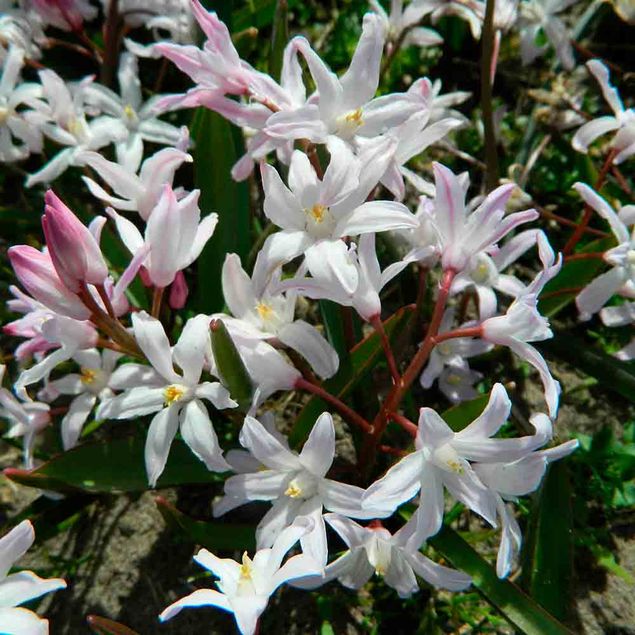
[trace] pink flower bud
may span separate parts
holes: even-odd
[[[8,251],[9,258],[16,275],[23,286],[34,298],[53,311],[62,315],[85,321],[90,317],[90,312],[80,299],[63,284],[58,275],[49,254],[26,245],[12,246]]]
[[[63,284],[71,291],[78,292],[82,283],[102,285],[108,275],[108,269],[99,246],[90,232],[61,200],[54,194],[52,190],[48,190],[45,196],[45,213],[41,220],[47,244],[53,264]]]
[[[182,271],[178,271],[170,288],[169,299],[169,306],[173,309],[182,309],[185,305],[189,292],[189,291],[185,277]]]

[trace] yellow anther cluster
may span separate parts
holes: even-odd
[[[261,302],[256,305],[256,310],[259,316],[263,320],[269,320],[273,316],[274,312],[273,308],[268,303]]]
[[[326,206],[319,204],[315,204],[309,211],[309,213],[315,222],[319,224],[323,222],[325,218],[326,213],[328,209]]]
[[[345,121],[348,123],[353,124],[357,126],[361,126],[364,123],[362,117],[362,112],[361,108],[357,108],[357,109],[349,113],[345,117]]]
[[[97,371],[93,369],[86,368],[82,368],[80,378],[81,376],[81,382],[86,385],[90,385],[90,384],[94,383],[97,375]]]
[[[285,492],[285,495],[290,497],[293,498],[297,498],[301,496],[302,495],[302,491],[300,487],[296,484],[295,483],[291,483]]]
[[[176,384],[172,384],[164,389],[164,401],[167,406],[169,406],[178,401],[182,398],[185,393],[185,388]]]

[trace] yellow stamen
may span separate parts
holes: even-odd
[[[132,119],[134,118],[136,114],[134,109],[133,108],[130,104],[128,104],[124,107],[123,111],[125,115],[128,119]]]
[[[256,305],[256,310],[260,318],[265,321],[271,319],[274,313],[273,308],[268,303],[261,302]]]
[[[325,220],[325,216],[328,209],[326,206],[319,204],[315,204],[308,212],[316,223],[320,224]]]
[[[450,373],[447,377],[446,381],[451,385],[452,385],[456,386],[461,384],[462,380],[460,376],[456,374]]]
[[[361,108],[357,108],[357,109],[353,111],[348,113],[344,118],[347,123],[353,124],[358,127],[363,125],[362,112]]]
[[[182,398],[186,391],[185,387],[175,384],[167,386],[164,390],[164,401],[166,406],[169,406],[178,401]]]
[[[302,494],[302,490],[296,483],[292,482],[289,486],[285,492],[285,495],[290,497],[293,498],[297,498],[301,496]]]
[[[77,118],[73,117],[69,121],[67,125],[67,130],[76,137],[82,130],[82,124]]]
[[[82,368],[80,378],[81,376],[81,382],[86,385],[89,385],[94,383],[97,375],[97,371],[90,369],[86,368]]]
[[[449,466],[452,471],[458,474],[463,474],[464,470],[464,469],[460,462],[454,460],[450,460],[446,462],[448,466]]]
[[[244,580],[247,579],[251,579],[252,573],[252,561],[247,554],[246,550],[242,557],[242,563],[240,569],[240,578]]]

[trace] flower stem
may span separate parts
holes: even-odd
[[[396,362],[390,343],[379,314],[377,314],[370,319],[370,322],[380,338],[394,384],[398,384],[400,380],[400,376]]]
[[[573,250],[581,238],[589,223],[593,213],[593,209],[587,204],[585,204],[583,217],[562,250],[565,257],[572,253]],[[598,193],[605,181],[614,159],[619,151],[613,147],[608,154],[597,178],[594,188]]]
[[[153,298],[151,312],[151,316],[158,319],[160,314],[162,302],[165,287],[154,287]]]
[[[320,385],[310,382],[304,378],[300,378],[295,382],[295,387],[311,393],[322,399],[331,405],[348,421],[355,424],[361,429],[368,434],[372,433],[372,425],[343,402],[335,396],[324,389]]]
[[[408,432],[411,436],[415,437],[418,429],[416,425],[411,421],[404,416],[396,412],[392,412],[387,415],[388,419],[393,421],[398,424]]]
[[[497,184],[499,175],[492,100],[492,74],[494,47],[494,22],[495,0],[487,0],[482,36],[481,75],[481,105],[483,118],[484,130],[486,172],[485,176],[487,192],[493,190]]]

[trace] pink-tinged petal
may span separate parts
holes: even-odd
[[[349,110],[354,110],[371,100],[375,95],[379,82],[380,67],[384,43],[384,31],[381,19],[373,13],[367,13],[363,19],[362,33],[348,69],[340,79],[340,83],[343,90],[343,97],[344,107]]]
[[[35,613],[29,610],[22,608],[0,608],[0,632],[9,635],[48,635],[49,631],[49,623],[47,619],[41,618]]]
[[[166,465],[171,445],[179,426],[179,407],[174,405],[163,409],[154,416],[149,427],[145,447],[145,463],[149,486],[154,487],[158,479],[162,473]]]
[[[339,358],[335,350],[315,327],[301,320],[297,320],[282,328],[278,333],[278,339],[283,343],[302,355],[309,363],[318,376],[324,379],[331,377],[337,372],[339,365]]]
[[[493,436],[507,420],[510,414],[512,405],[505,388],[502,384],[496,383],[492,389],[488,403],[482,413],[475,420],[462,430],[455,435],[455,440],[459,440],[464,441],[468,444],[473,441],[475,442]]]
[[[299,455],[299,459],[302,464],[309,472],[318,477],[324,477],[330,468],[335,454],[335,431],[332,417],[328,412],[324,412],[317,419]]]
[[[372,201],[363,204],[353,210],[350,214],[339,221],[334,231],[334,235],[341,237],[360,234],[401,229],[412,229],[417,227],[419,223],[414,215],[403,204],[393,201]]]
[[[158,619],[162,622],[167,621],[176,615],[184,608],[197,608],[203,606],[214,606],[228,612],[234,612],[226,596],[214,590],[208,589],[199,589],[168,606],[160,614]]]
[[[324,143],[328,135],[328,130],[320,117],[320,113],[318,105],[310,104],[290,111],[280,111],[275,113],[270,116],[264,129],[265,132],[272,137],[283,139],[307,139],[315,143]]]
[[[616,88],[609,83],[610,72],[607,66],[597,59],[587,61],[586,66],[595,77],[601,88],[604,98],[617,117],[624,111],[624,109],[622,101]]]
[[[247,449],[262,463],[268,467],[274,469],[287,471],[299,469],[300,465],[298,457],[287,448],[282,445],[279,440],[269,433],[260,422],[252,417],[247,416],[241,429],[239,437],[240,443]]]
[[[276,169],[264,162],[261,166],[261,174],[265,196],[264,203],[264,213],[274,223],[281,228],[292,231],[304,230],[304,217],[300,203],[294,194],[285,186]]]
[[[603,116],[586,123],[579,128],[572,139],[572,147],[577,151],[586,153],[589,146],[597,139],[608,132],[619,129],[620,125],[617,119],[611,116]]]
[[[439,163],[434,163],[433,167],[435,178],[435,186],[436,190],[435,203],[437,225],[446,245],[452,244],[459,238],[465,218],[465,193],[459,180],[453,172]]]
[[[71,403],[68,411],[62,420],[61,425],[61,433],[64,450],[68,450],[76,445],[84,425],[90,413],[96,402],[96,396],[90,393],[83,393],[74,399]]]
[[[408,32],[404,41],[404,46],[413,45],[423,47],[437,46],[443,43],[443,37],[435,30],[423,27],[417,27]]]
[[[447,589],[451,591],[460,591],[469,587],[472,581],[470,576],[460,571],[437,564],[419,552],[414,552],[407,555],[409,562],[416,574],[422,578],[429,584],[437,588]]]
[[[390,508],[395,509],[403,503],[413,498],[419,490],[421,485],[420,480],[424,462],[424,458],[421,452],[413,452],[402,459],[392,467],[388,471],[383,477],[371,485],[363,496],[362,501],[362,507],[369,509],[376,507],[382,509]]]
[[[184,275],[182,271],[178,271],[174,280],[170,287],[168,302],[170,307],[175,310],[179,310],[185,307],[189,293],[189,289]]]
[[[134,256],[144,247],[144,239],[137,227],[130,221],[111,208],[107,208],[106,212],[114,221],[120,238],[130,253]]]
[[[214,232],[219,219],[217,213],[209,213],[201,220],[196,229],[193,241],[190,243],[184,241],[182,249],[189,244],[191,247],[188,255],[180,264],[180,270],[192,264],[199,256]],[[175,277],[179,272],[177,270]]]
[[[357,288],[359,280],[359,273],[356,265],[350,254],[347,246],[342,240],[322,240],[311,246],[305,251],[306,264],[312,276],[318,280],[322,286],[327,287],[334,286],[341,289],[348,295],[352,295]]]
[[[140,179],[117,163],[109,161],[97,152],[85,151],[79,154],[77,158],[79,163],[89,165],[118,195],[130,200],[134,200],[142,194],[143,190]]]
[[[579,311],[581,320],[587,320],[604,306],[613,295],[619,290],[626,280],[626,272],[621,267],[615,267],[597,277],[582,290],[576,298],[576,304]]]
[[[587,204],[595,210],[603,218],[607,221],[619,244],[629,242],[630,238],[629,232],[625,224],[603,197],[598,194],[594,190],[584,183],[576,182],[573,187]]]
[[[292,152],[291,161],[289,167],[288,180],[289,186],[295,197],[300,207],[310,207],[319,202],[319,198],[320,182],[314,168],[306,154],[298,150]]]
[[[132,314],[133,332],[139,346],[157,372],[161,374],[169,383],[175,383],[179,381],[179,376],[175,373],[172,362],[170,343],[160,321],[154,318],[143,311]]]
[[[224,472],[232,469],[222,456],[222,451],[215,431],[206,410],[201,401],[195,399],[189,402],[182,410],[180,416],[180,429],[183,439],[197,457],[204,462],[208,470],[218,472]]]
[[[35,533],[32,525],[29,520],[24,520],[12,529],[4,536],[0,540],[0,577],[4,578],[16,561],[20,559],[32,545],[35,539]]]

